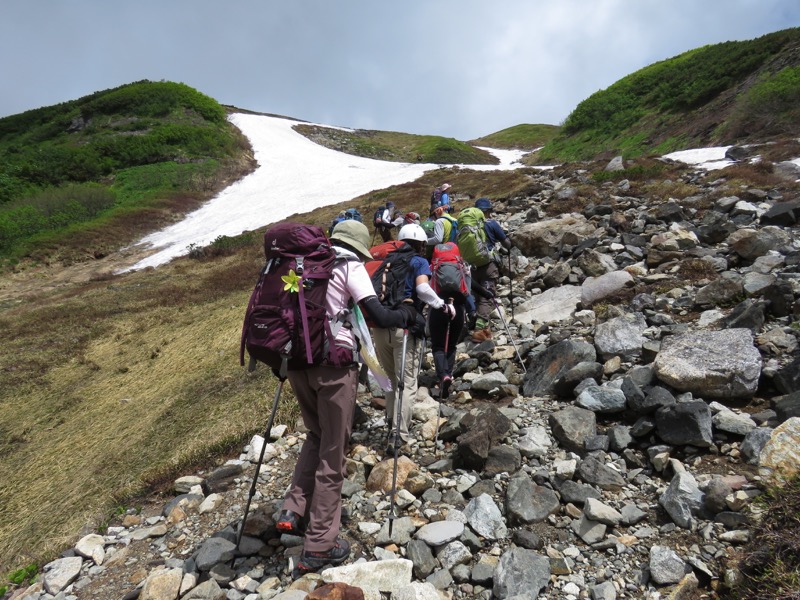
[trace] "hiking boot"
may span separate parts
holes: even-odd
[[[337,536],[335,545],[330,550],[313,552],[304,550],[301,554],[300,558],[292,574],[293,578],[296,579],[308,573],[316,572],[327,566],[331,566],[340,564],[346,560],[350,554],[350,544],[343,538]]]
[[[493,337],[490,327],[485,327],[487,328],[480,329],[474,332],[470,340],[474,343],[480,343],[484,341],[491,340]]]
[[[288,510],[282,510],[276,523],[276,527],[281,534],[285,534],[297,536],[303,536],[305,533],[306,526],[302,518],[295,512]]]
[[[452,384],[452,378],[449,374],[443,377],[443,378],[440,384],[441,395],[441,399],[446,399],[449,395],[449,391]]]

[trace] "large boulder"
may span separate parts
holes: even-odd
[[[789,245],[791,241],[789,234],[781,227],[767,226],[759,230],[751,229],[741,229],[734,232],[727,239],[728,245],[740,256],[746,260],[751,260]]]
[[[633,285],[635,281],[629,272],[622,270],[616,270],[598,276],[586,278],[581,286],[581,294],[580,299],[583,306],[587,307],[596,302],[615,295],[624,289]]]
[[[769,439],[761,450],[759,457],[759,474],[764,478],[773,482],[781,482],[790,480],[800,472],[800,417],[792,417],[773,430]]]
[[[718,331],[696,331],[664,338],[654,362],[656,377],[678,390],[706,398],[747,398],[753,396],[757,388],[762,366],[761,355],[755,346],[752,332],[747,329],[738,328]]]
[[[582,288],[578,286],[565,285],[548,289],[544,292],[516,306],[514,319],[518,324],[528,325],[532,323],[552,323],[566,320],[571,318],[578,304],[582,299]]]
[[[594,362],[596,358],[596,352],[594,346],[584,341],[563,340],[551,346],[531,359],[531,363],[527,370],[523,385],[523,392],[526,397],[539,396],[544,396],[552,393],[555,382],[564,374],[581,362]]]
[[[595,346],[601,359],[605,361],[618,355],[622,360],[630,360],[641,355],[642,344],[647,340],[643,335],[648,326],[643,313],[629,313],[619,317],[613,318],[596,326],[595,337]]]
[[[564,245],[573,246],[588,238],[596,231],[596,227],[583,216],[575,213],[569,213],[558,217],[533,223],[525,223],[514,231],[514,242],[524,255],[536,257],[557,257]]]

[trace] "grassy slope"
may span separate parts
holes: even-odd
[[[520,124],[471,141],[470,144],[477,146],[504,149],[534,150],[543,146],[552,140],[558,133],[560,128],[554,125],[536,124]]]
[[[538,154],[541,162],[590,159],[621,154],[627,158],[644,155],[660,154],[689,147],[746,141],[753,135],[762,141],[772,135],[785,136],[800,133],[799,105],[800,95],[800,29],[790,29],[747,41],[723,43],[696,49],[637,71],[581,102],[567,118],[559,134]]]
[[[225,109],[212,99],[183,84],[142,81],[91,94],[80,99],[30,111],[0,119],[0,259],[13,266],[20,260],[49,261],[56,259],[68,262],[90,255],[101,255],[135,239],[158,222],[167,223],[202,202],[231,180],[236,179],[253,167],[246,140],[227,122]],[[117,234],[107,248],[97,243],[108,228]]]
[[[497,158],[485,151],[477,149],[466,143],[450,138],[371,130],[346,130],[324,127],[317,125],[299,125],[294,128],[300,133],[319,144],[338,151],[379,160],[414,163],[451,164],[498,164]]]

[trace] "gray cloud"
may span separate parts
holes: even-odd
[[[703,45],[751,38],[800,24],[800,4],[793,0],[573,0],[503,0],[491,3],[480,0],[408,0],[400,4],[367,0],[232,0],[223,4],[212,0],[144,0],[122,3],[99,0],[54,0],[47,2],[4,0],[0,6],[0,115],[14,114],[142,79],[181,81],[229,105],[336,125],[436,134],[467,140],[520,123],[560,123],[582,99],[641,67]]]

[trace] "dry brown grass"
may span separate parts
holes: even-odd
[[[741,570],[743,577],[741,585],[722,596],[742,600],[795,600],[800,598],[800,477],[796,477],[784,484],[768,489],[766,494],[758,501],[765,510],[762,520],[754,529],[754,535],[750,542],[740,550],[734,558],[735,566]]]
[[[265,367],[250,376],[238,364],[239,335],[246,302],[261,263],[258,256],[205,262],[182,260],[157,270],[130,274],[87,285],[52,298],[33,299],[3,313],[0,360],[0,482],[0,571],[5,572],[31,562],[44,562],[68,546],[87,523],[97,525],[118,502],[187,466],[225,451],[238,450],[248,437],[263,428],[275,382]],[[287,387],[278,422],[289,422],[296,417]]]
[[[711,280],[717,279],[719,275],[713,265],[708,261],[695,258],[682,260],[675,275],[678,280],[683,282],[694,283],[698,281],[706,279]]]
[[[779,176],[774,173],[774,163],[767,161],[760,161],[755,163],[738,163],[718,171],[718,175],[726,177],[730,183],[735,184],[747,185],[749,187],[758,187],[769,188],[779,186],[786,183]]]

